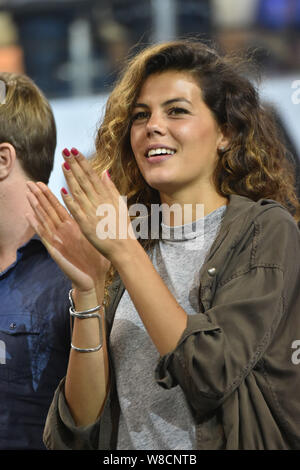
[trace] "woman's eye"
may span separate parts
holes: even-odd
[[[187,110],[183,108],[178,107],[174,107],[170,109],[169,112],[170,116],[171,115],[188,114],[188,110]]]
[[[132,117],[132,121],[140,120],[145,119],[148,117],[148,112],[143,111],[142,113],[142,111],[140,112],[135,113]]]

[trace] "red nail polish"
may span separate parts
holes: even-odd
[[[111,179],[111,177],[108,170],[106,172],[109,178]]]
[[[70,153],[68,149],[66,147],[63,151],[63,154],[67,157],[71,156],[70,155]]]
[[[68,194],[67,190],[63,187],[61,190],[63,194],[67,195]]]
[[[79,152],[78,151],[76,148],[72,148],[71,151],[71,153],[75,156],[77,156]]]
[[[66,162],[64,162],[64,166],[66,170],[70,170],[70,167],[68,163]]]

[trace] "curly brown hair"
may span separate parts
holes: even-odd
[[[150,75],[171,70],[190,73],[199,85],[205,103],[211,111],[218,125],[230,138],[230,145],[223,151],[219,151],[219,157],[214,174],[214,180],[217,191],[224,197],[234,194],[246,196],[255,201],[264,198],[276,200],[287,208],[298,221],[300,213],[295,188],[295,172],[279,134],[275,120],[268,109],[261,102],[257,87],[246,75],[241,60],[219,54],[216,50],[197,40],[188,39],[169,42],[148,47],[130,60],[110,96],[107,103],[104,119],[99,129],[96,140],[96,156],[93,167],[101,173],[109,168],[113,180],[121,194],[127,196],[129,205],[139,202],[149,207],[153,203],[159,202],[159,193],[145,182],[137,166],[130,144],[130,131],[132,110],[144,82]],[[140,242],[148,249],[154,242],[150,240]]]

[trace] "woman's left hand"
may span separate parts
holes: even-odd
[[[114,257],[118,257],[118,253],[124,253],[128,246],[129,241],[136,240],[130,220],[126,203],[111,180],[108,172],[104,172],[100,178],[87,159],[76,149],[72,149],[71,153],[66,150],[62,154],[65,160],[63,167],[64,175],[71,194],[72,195],[61,193],[65,204],[80,227],[82,232],[94,247],[112,262]],[[70,153],[69,157],[65,154]]]

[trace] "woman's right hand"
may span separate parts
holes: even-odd
[[[27,218],[30,224],[39,236],[53,259],[71,281],[73,285],[78,291],[85,292],[95,288],[98,283],[104,284],[106,274],[110,266],[110,262],[101,254],[92,245],[82,233],[77,223],[45,184],[39,183],[28,182],[27,185],[30,191],[27,195],[30,204],[33,210],[33,214],[27,214]]]

